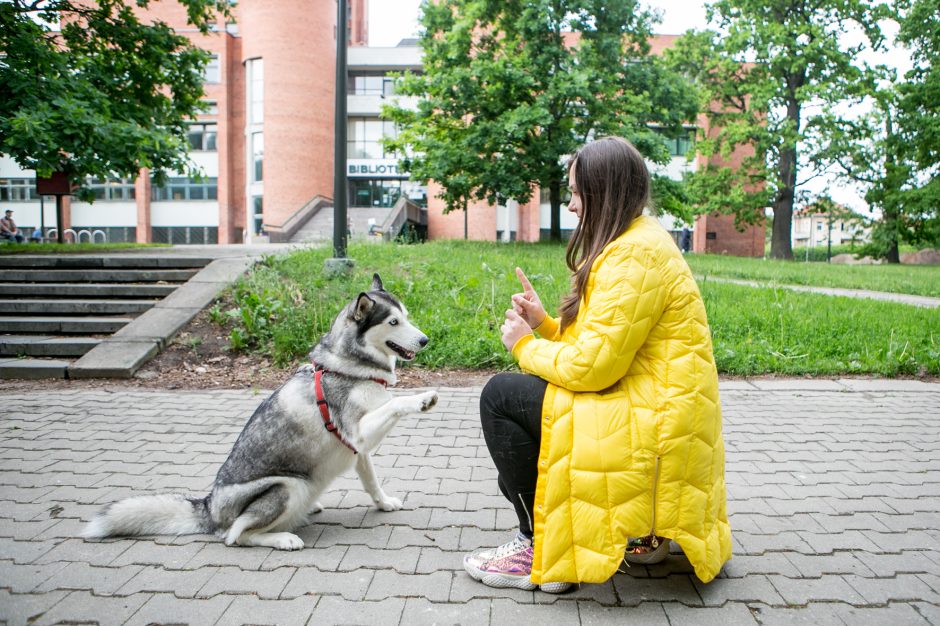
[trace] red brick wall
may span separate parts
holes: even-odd
[[[259,0],[248,0],[239,4],[239,27],[242,34],[242,61],[254,58],[264,59],[264,223],[280,225],[317,194],[333,197],[333,134],[335,63],[335,33],[336,4],[329,1],[279,0],[275,9],[270,3]]]
[[[464,239],[464,211],[457,210],[444,214],[444,202],[436,197],[440,190],[440,186],[432,181],[428,186],[428,235],[430,239]],[[483,200],[469,205],[467,215],[467,222],[468,238],[472,240],[483,240],[494,241],[496,237],[496,208],[487,204]]]
[[[243,241],[247,223],[245,185],[246,167],[245,136],[244,132],[246,111],[245,72],[241,60],[242,39],[229,36],[224,52],[224,89],[217,101],[218,109],[218,135],[219,177],[218,195],[219,207],[219,243],[235,243]]]
[[[135,182],[135,191],[137,212],[136,229],[136,243],[152,243],[151,218],[150,206],[151,196],[151,186],[149,172],[149,168],[141,168],[139,175]]]
[[[765,241],[765,228],[764,224],[745,227],[743,232],[737,230],[734,225],[734,215],[701,215],[696,219],[693,237],[693,251],[715,254],[727,254],[737,256],[763,257],[764,253]],[[708,237],[709,233],[713,234],[713,238]]]

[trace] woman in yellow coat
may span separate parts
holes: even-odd
[[[501,330],[503,342],[526,374],[499,374],[488,382],[480,398],[481,421],[486,441],[498,471],[498,487],[516,509],[520,531],[510,543],[464,556],[467,573],[487,585],[560,592],[579,582],[604,582],[616,572],[621,561],[652,563],[668,556],[670,540],[677,542],[702,581],[709,582],[731,556],[731,533],[727,518],[723,446],[717,375],[704,305],[687,264],[669,234],[654,219],[641,215],[649,200],[649,175],[643,158],[628,141],[610,137],[587,144],[572,159],[569,166],[570,210],[580,218],[567,249],[567,263],[573,274],[573,291],[562,300],[559,319],[549,317],[524,274],[517,269],[524,292],[515,295]]]

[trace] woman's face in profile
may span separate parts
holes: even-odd
[[[583,207],[579,191],[576,185],[575,176],[575,163],[572,163],[569,169],[568,182],[568,189],[570,193],[570,199],[567,206],[568,211],[576,214],[579,219],[582,217]]]

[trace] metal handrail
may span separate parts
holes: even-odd
[[[411,221],[421,225],[427,225],[427,210],[419,206],[402,195],[391,210],[381,228],[382,235],[387,242],[397,237],[403,227],[407,221]]]

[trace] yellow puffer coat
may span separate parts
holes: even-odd
[[[512,348],[522,370],[549,381],[543,404],[538,484],[535,496],[533,582],[604,582],[615,573],[625,553],[627,539],[655,533],[678,542],[702,581],[709,582],[731,556],[731,534],[726,512],[723,445],[717,375],[704,305],[689,268],[668,233],[652,218],[640,217],[595,260],[576,320],[561,334],[557,319],[547,318],[537,330],[542,339],[528,335]]]

